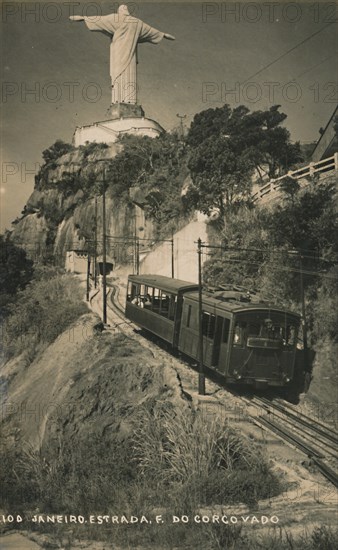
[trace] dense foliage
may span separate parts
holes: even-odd
[[[281,172],[284,173],[289,167],[303,159],[299,143],[291,144],[289,131],[281,125],[286,119],[287,115],[279,112],[280,105],[276,105],[267,110],[250,112],[246,106],[240,106],[233,109],[226,103],[222,108],[209,109],[196,114],[190,128],[187,138],[187,143],[193,147],[198,147],[211,138],[218,140],[225,139],[229,141],[232,151],[238,155],[245,151],[260,174],[267,173],[270,178],[278,176]]]
[[[24,353],[28,362],[32,361],[39,351],[44,349],[52,342],[74,321],[81,315],[88,311],[87,307],[82,300],[83,292],[77,279],[69,274],[64,274],[54,268],[36,268],[34,277],[24,290],[17,292],[15,300],[8,306],[8,314],[4,323],[3,338],[6,359]]]
[[[338,334],[338,326],[336,313],[338,306],[338,286],[336,272],[338,249],[336,212],[337,206],[337,195],[335,185],[330,182],[320,184],[314,182],[301,192],[290,181],[284,192],[284,199],[271,209],[244,207],[227,216],[226,226],[222,233],[223,249],[216,252],[205,266],[205,280],[210,284],[237,284],[253,289],[263,290],[266,296],[276,302],[301,309],[301,285],[304,287],[309,325],[312,330],[313,341],[325,334],[333,338]],[[220,238],[216,230],[215,241]]]
[[[125,136],[121,139],[122,151],[111,161],[107,176],[110,194],[117,200],[129,201],[133,200],[144,208],[147,217],[152,220],[159,231],[165,227],[168,232],[170,225],[174,228],[179,218],[185,216],[185,209],[181,197],[181,191],[188,172],[186,167],[187,159],[187,151],[185,146],[176,134],[164,134],[155,139],[147,137]]]
[[[56,140],[56,142],[48,148],[42,152],[43,160],[44,158],[45,163],[51,167],[56,167],[56,162],[59,158],[75,149],[71,144],[66,143],[61,140]]]
[[[303,158],[299,143],[291,144],[289,131],[280,125],[286,120],[286,115],[279,112],[279,106],[273,106],[269,110],[250,112],[248,108],[240,106],[233,110],[226,104],[221,108],[209,109],[196,115],[193,121],[186,140],[191,149],[188,166],[190,170],[193,184],[188,192],[187,197],[197,209],[209,214],[216,208],[222,221],[225,215],[235,204],[249,202],[253,176],[274,178],[285,171]]]
[[[181,198],[181,190],[188,173],[187,164],[187,148],[176,134],[164,134],[155,139],[145,136],[124,135],[116,144],[117,153],[113,158],[106,153],[107,143],[88,143],[76,149],[72,146],[59,140],[42,154],[45,162],[36,178],[35,188],[39,191],[57,190],[60,198],[52,208],[45,203],[43,195],[36,205],[26,207],[23,216],[38,210],[45,216],[49,230],[50,240],[53,241],[58,224],[72,212],[77,204],[102,194],[104,177],[107,193],[120,205],[130,205],[134,202],[144,208],[147,217],[153,221],[159,234],[166,227],[164,233],[169,234],[171,228],[177,227],[177,221],[186,216],[188,208]],[[74,201],[69,200],[73,197]]]
[[[5,306],[8,302],[12,301],[15,294],[18,290],[23,290],[30,281],[33,275],[33,262],[27,258],[26,253],[23,249],[17,246],[10,240],[9,235],[0,235],[0,306]]]
[[[251,112],[244,105],[233,109],[227,104],[222,107],[203,111],[195,116],[186,138],[175,133],[165,133],[154,139],[147,136],[123,135],[116,144],[115,156],[110,156],[107,145],[103,143],[88,143],[77,148],[58,140],[43,152],[44,163],[36,179],[36,190],[56,189],[61,197],[54,209],[48,207],[41,198],[37,207],[47,220],[49,241],[54,242],[57,227],[66,216],[71,215],[76,205],[102,193],[104,172],[107,191],[116,202],[126,205],[138,204],[145,210],[145,214],[154,224],[158,236],[168,236],[172,230],[187,220],[192,210],[196,209],[208,214],[217,213],[223,223],[226,212],[250,201],[253,177],[275,177],[303,159],[299,143],[291,144],[289,131],[283,125],[287,116],[279,111],[279,106],[273,106],[268,110]],[[27,209],[23,214],[30,213]]]

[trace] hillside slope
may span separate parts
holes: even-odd
[[[160,367],[155,361],[149,351],[135,343],[131,343],[122,336],[115,336],[108,332],[100,333],[93,328],[98,321],[94,314],[86,314],[68,330],[63,333],[32,363],[27,367],[19,358],[8,363],[2,372],[2,377],[7,380],[7,393],[5,397],[4,424],[7,434],[17,435],[36,449],[49,447],[54,442],[62,440],[66,443],[83,440],[95,436],[118,432],[120,439],[129,429],[129,418],[135,414],[138,408],[146,403],[159,402],[169,400],[181,407],[184,402],[177,374],[167,366]]]

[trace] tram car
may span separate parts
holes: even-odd
[[[256,388],[279,387],[288,387],[294,378],[296,359],[298,334],[301,322],[300,315],[262,302],[258,296],[252,296],[242,290],[230,289],[202,292],[202,304],[203,362],[205,367],[216,370],[224,379],[226,383],[249,385]],[[129,275],[126,308],[126,317],[142,328],[169,343],[173,349],[195,360],[199,358],[199,300],[198,285],[184,281],[156,275]]]

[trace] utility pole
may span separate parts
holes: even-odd
[[[199,362],[199,372],[198,387],[199,395],[205,395],[205,378],[203,362],[203,320],[202,297],[202,242],[200,238],[198,240],[198,282],[199,288],[198,292],[199,300],[199,351],[198,356]]]
[[[90,287],[90,262],[91,260],[89,250],[89,245],[87,245],[87,268],[86,287],[86,299],[87,303],[89,301]]]
[[[139,238],[137,236],[135,237],[136,241],[135,243],[136,247],[136,274],[139,275],[140,259],[140,254],[139,250],[140,246]]]
[[[171,248],[171,277],[174,278],[174,234],[172,230]]]
[[[183,121],[187,116],[186,114],[184,115],[177,114],[176,116],[180,119],[180,127],[181,139],[185,138],[184,137],[184,130]]]
[[[106,200],[105,191],[106,193],[105,184],[106,184],[105,177],[105,166],[103,169],[103,179],[102,184],[103,182],[102,206],[102,222],[103,226],[102,229],[103,251],[102,274],[102,280],[103,302],[103,324],[107,324],[107,306],[106,283]]]
[[[96,290],[97,284],[97,196],[95,196],[95,216],[94,235],[94,286]]]
[[[302,263],[303,258],[300,252],[299,256],[300,268],[300,289],[302,313],[302,317],[303,337],[303,345],[305,354],[305,358],[307,358],[306,356],[308,347],[307,336],[307,324],[306,319],[305,298],[304,290],[303,271],[303,261]]]

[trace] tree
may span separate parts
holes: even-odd
[[[255,165],[259,174],[266,173],[271,178],[286,172],[288,168],[301,161],[303,158],[299,143],[291,144],[290,139],[290,134],[286,128],[280,125],[287,119],[285,114],[279,112],[280,105],[272,106],[269,110],[250,112],[246,106],[240,106],[233,110],[226,104],[221,108],[209,109],[196,115],[191,125],[187,138],[187,143],[192,147],[197,147],[212,137],[221,139],[227,137],[233,151],[237,155],[245,151]]]
[[[297,179],[293,178],[289,176],[286,176],[281,182],[279,188],[285,195],[287,200],[291,201],[292,205],[294,205],[297,194],[300,189],[300,185]]]
[[[56,142],[47,149],[42,152],[42,156],[46,164],[55,164],[55,161],[59,158],[73,150],[74,150],[74,146],[70,144],[66,143],[61,140],[56,140]]]
[[[27,258],[26,253],[23,249],[17,246],[9,239],[9,235],[0,235],[0,286],[1,290],[0,299],[1,305],[4,305],[11,300],[18,290],[23,290],[30,281],[33,275],[33,261]]]
[[[188,165],[193,183],[187,194],[186,198],[192,202],[196,208],[209,216],[215,208],[219,213],[222,220],[227,209],[231,209],[235,202],[248,200],[251,189],[251,178],[255,165],[246,150],[238,154],[234,149],[232,143],[226,138],[211,136],[200,145],[194,148],[191,153]]]
[[[336,115],[334,119],[334,129],[336,138],[338,141],[338,115]]]
[[[279,112],[279,105],[273,106],[269,110],[250,112],[246,106],[240,106],[233,110],[227,104],[221,108],[209,109],[196,115],[193,121],[186,140],[190,147],[190,156],[188,164],[193,183],[186,196],[192,205],[208,215],[216,208],[222,220],[226,211],[231,210],[234,206],[249,200],[251,192],[251,182],[255,172],[262,178],[264,174],[272,178],[286,171],[289,167],[302,159],[302,155],[299,143],[291,144],[289,131],[280,125],[286,120],[286,115]]]
[[[162,226],[168,230],[168,222],[179,219],[183,212],[183,206],[181,198],[181,191],[184,180],[187,174],[185,146],[176,134],[164,134],[155,139],[145,136],[141,137],[125,135],[120,142],[123,148],[111,162],[107,174],[107,181],[109,185],[109,191],[116,200],[130,201],[131,197],[137,195],[142,202],[146,215],[158,225],[158,229]]]
[[[328,182],[324,182],[315,185],[293,195],[293,201],[287,201],[283,204],[278,204],[269,214],[266,221],[271,241],[276,246],[281,246],[298,249],[317,250],[327,249],[338,254],[336,213],[337,203],[337,192],[334,183]]]
[[[221,237],[222,249],[210,250],[211,254],[210,259],[203,265],[204,279],[210,286],[227,285],[232,285],[245,287],[252,290],[259,287],[260,270],[268,247],[266,232],[263,228],[264,221],[264,217],[259,209],[253,209],[242,206],[234,213],[228,212],[226,220],[226,226],[219,237]]]

